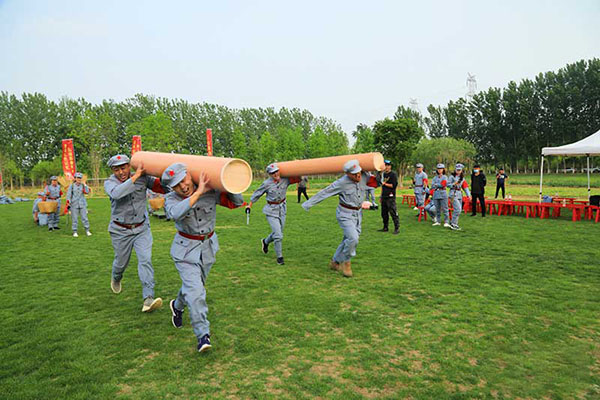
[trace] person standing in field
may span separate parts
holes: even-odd
[[[208,187],[208,179],[202,172],[198,178],[198,185],[195,185],[185,165],[181,163],[174,163],[165,170],[161,178],[162,184],[173,190],[165,198],[165,211],[169,218],[174,220],[177,231],[173,240],[170,253],[181,278],[182,284],[176,298],[170,301],[171,320],[174,327],[181,328],[183,324],[182,319],[185,307],[188,307],[193,331],[198,340],[197,351],[203,352],[211,348],[209,322],[207,318],[208,310],[206,299],[206,282],[211,269],[216,259],[216,254],[219,249],[219,242],[215,232],[216,214],[216,206],[220,205],[232,209],[245,205],[242,195],[223,192]]]
[[[487,183],[485,175],[481,169],[479,164],[475,164],[473,168],[473,172],[471,176],[471,184],[472,206],[472,211],[471,216],[475,216],[477,213],[477,199],[481,207],[482,217],[485,217],[486,210],[485,207],[485,200],[484,196],[486,183]]]
[[[414,210],[418,210],[418,207],[424,206],[425,198],[425,194],[427,190],[428,182],[428,175],[423,171],[424,167],[422,163],[417,163],[416,166],[417,170],[413,179],[414,187],[414,191],[416,203]]]
[[[158,178],[146,175],[144,167],[140,165],[132,176],[128,156],[120,154],[110,158],[107,164],[111,169],[113,173],[104,183],[104,189],[111,202],[111,220],[108,228],[115,254],[112,267],[111,282],[111,289],[115,294],[119,294],[123,288],[121,282],[134,248],[138,259],[138,275],[142,285],[142,294],[143,300],[142,312],[150,312],[162,306],[162,298],[154,298],[154,271],[152,263],[152,247],[153,239],[146,204],[146,189],[148,188],[156,192],[165,193]]]
[[[74,174],[75,182],[71,184],[67,190],[66,201],[67,209],[71,211],[72,219],[72,225],[73,237],[78,237],[78,219],[80,215],[87,236],[91,236],[89,221],[87,215],[87,203],[85,195],[90,193],[90,189],[86,184],[82,182],[83,175],[79,172]]]
[[[337,180],[302,204],[303,208],[307,211],[315,205],[332,196],[339,196],[339,202],[336,212],[337,221],[344,234],[342,240],[330,262],[330,268],[337,271],[341,271],[344,277],[352,277],[351,260],[356,254],[356,250],[361,232],[362,214],[362,208],[370,208],[371,204],[367,202],[363,203],[366,195],[367,187],[377,187],[377,182],[374,176],[362,170],[358,160],[350,160],[344,164],[343,169],[345,175]]]
[[[468,185],[464,177],[464,165],[460,163],[456,163],[455,170],[448,179],[448,186],[450,189],[449,194],[453,209],[451,224],[451,230],[461,230],[458,224],[458,222],[462,209],[463,198],[462,195],[463,190],[467,196],[470,197]]]
[[[51,201],[57,203],[57,208],[55,212],[48,214],[48,230],[51,231],[60,229],[59,225],[59,215],[61,206],[60,199],[63,193],[59,184],[58,183],[58,177],[53,175],[50,179],[52,184],[46,186],[44,190],[46,197],[46,201]]]
[[[298,203],[300,203],[301,199],[301,195],[303,194],[307,201],[309,198],[307,194],[307,190],[309,186],[308,179],[306,176],[301,176],[299,181],[297,185],[297,189]]]
[[[385,232],[389,232],[389,217],[391,216],[395,227],[393,234],[399,234],[399,221],[396,202],[396,190],[398,183],[397,175],[392,169],[392,165],[390,160],[385,160],[385,170],[383,174],[381,183],[382,187],[381,204],[382,202],[381,213],[383,224],[383,228],[378,231]]]
[[[505,197],[505,182],[509,179],[502,166],[496,175],[496,184],[497,182],[496,188],[495,199],[499,198],[498,197],[499,190],[501,189],[502,193],[502,199],[506,198]]]
[[[41,202],[46,200],[44,192],[37,192],[38,198],[34,200],[33,204],[32,213],[34,222],[39,226],[46,226],[48,223],[48,215],[40,212],[38,204]]]
[[[430,194],[431,193],[436,211],[436,216],[432,225],[435,226],[439,226],[441,222],[442,214],[444,218],[444,227],[450,228],[449,220],[448,201],[448,196],[446,191],[448,180],[446,176],[446,172],[445,165],[441,163],[437,164],[436,173],[432,181]]]

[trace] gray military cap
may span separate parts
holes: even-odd
[[[74,174],[74,178],[83,178],[83,174],[81,172],[77,172]]]
[[[445,167],[446,166],[442,163],[438,163],[436,167],[438,169],[444,169]]]
[[[56,176],[51,176],[50,178],[51,182],[53,180],[58,180],[58,177]]]
[[[185,165],[181,163],[174,163],[169,166],[163,173],[161,179],[162,184],[172,189],[174,187],[178,184],[186,177],[187,169]]]
[[[40,196],[45,196],[45,193],[43,192],[38,192],[37,195]]]
[[[110,168],[121,165],[130,163],[130,160],[128,156],[123,154],[119,154],[112,157],[108,160],[107,164]]]
[[[416,166],[418,168],[423,168],[424,167],[422,163],[417,163]]]
[[[270,163],[266,168],[266,172],[269,174],[275,173],[275,172],[279,171],[279,167],[278,167],[277,163]]]
[[[343,167],[344,172],[354,174],[362,171],[362,168],[361,168],[358,160],[354,159],[346,162]]]
[[[462,170],[464,169],[464,165],[460,163],[458,163],[455,165],[455,169],[458,170]]]

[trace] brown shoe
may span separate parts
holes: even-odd
[[[341,269],[340,264],[332,259],[329,264],[330,268],[335,271],[340,271]]]
[[[346,261],[341,264],[343,276],[346,277],[351,277],[353,276],[351,268],[351,263],[350,261]]]

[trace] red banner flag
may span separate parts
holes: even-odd
[[[134,135],[132,139],[132,142],[131,155],[135,154],[135,152],[140,151],[142,150],[141,143],[141,136],[139,135]]]
[[[212,133],[212,129],[207,129],[206,132],[207,150],[207,154],[208,156],[212,156],[213,154],[213,146]]]
[[[62,139],[62,161],[63,173],[68,179],[72,180],[76,171],[76,165],[74,151],[73,143],[73,139]]]

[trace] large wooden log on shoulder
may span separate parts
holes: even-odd
[[[384,159],[382,154],[378,152],[368,153],[356,154],[319,158],[281,162],[277,162],[280,171],[281,177],[292,177],[306,175],[335,174],[343,173],[343,165],[350,160],[358,160],[362,169],[366,171],[380,171],[384,169]]]
[[[160,178],[165,169],[170,165],[174,163],[182,163],[186,165],[188,171],[191,175],[194,182],[197,183],[199,173],[203,172],[209,177],[209,187],[236,194],[246,191],[252,182],[252,172],[251,168],[247,162],[241,159],[192,155],[142,151],[138,151],[131,157],[131,164],[133,168],[137,168],[142,163],[147,174],[155,176]]]

